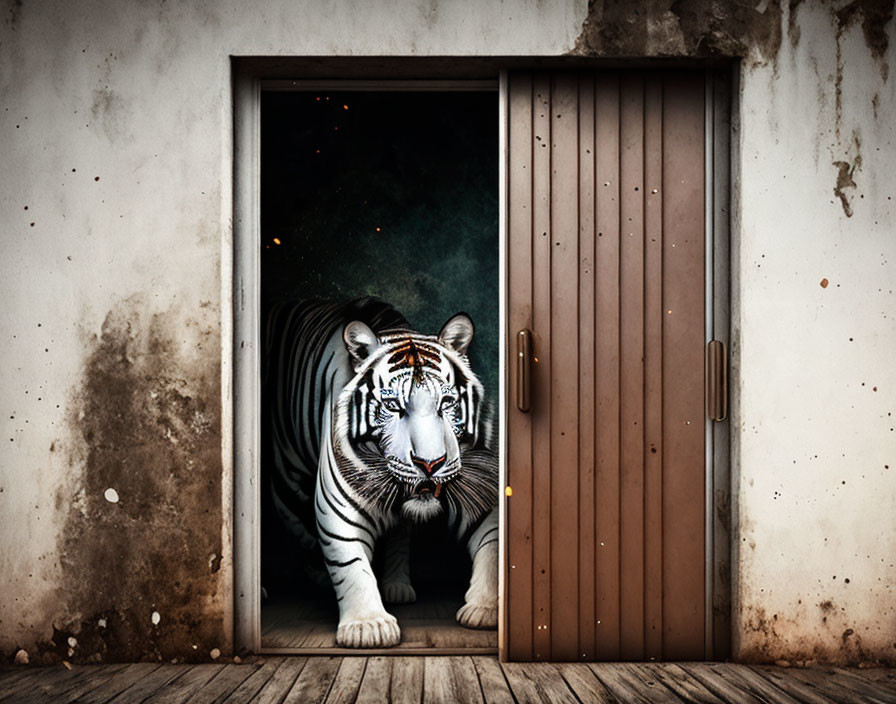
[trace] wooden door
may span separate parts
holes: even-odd
[[[509,382],[507,483],[506,618],[506,655],[511,660],[631,660],[704,658],[705,607],[704,238],[704,81],[702,73],[590,73],[510,74],[508,85],[508,318]],[[517,410],[517,332],[532,330],[531,411]]]

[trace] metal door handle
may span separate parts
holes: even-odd
[[[531,345],[531,330],[523,329],[517,334],[517,362],[516,391],[517,409],[524,413],[530,411],[531,363],[532,356]]]
[[[725,420],[727,416],[727,401],[728,391],[727,368],[727,357],[724,342],[713,340],[707,344],[706,353],[706,381],[707,413],[710,419],[717,422]]]

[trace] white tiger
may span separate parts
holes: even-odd
[[[340,606],[336,644],[349,647],[388,647],[401,642],[398,621],[384,609],[383,602],[406,603],[416,599],[409,575],[407,533],[395,527],[426,521],[446,511],[449,527],[466,545],[473,562],[472,578],[457,617],[462,626],[493,629],[497,623],[497,460],[489,446],[490,426],[482,414],[483,388],[465,356],[473,335],[473,323],[465,313],[452,316],[436,337],[406,330],[406,321],[388,305],[371,298],[340,305],[313,303],[281,305],[274,313],[268,334],[277,398],[272,416],[275,468],[272,490],[278,511],[300,537],[308,519],[295,508],[312,496],[317,538]],[[382,582],[379,586],[370,564],[377,541],[388,534]]]

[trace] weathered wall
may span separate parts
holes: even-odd
[[[742,55],[740,128],[735,140],[741,160],[735,268],[739,397],[734,490],[738,509],[735,637],[738,656],[750,659],[894,660],[896,446],[893,287],[895,255],[892,165],[896,156],[896,92],[887,71],[893,62],[892,3],[654,1],[636,6],[623,2],[368,0],[332,2],[64,2],[10,0],[0,17],[0,225],[3,235],[0,281],[4,374],[0,376],[0,420],[6,449],[0,457],[0,650],[80,658],[207,657],[211,648],[229,648],[232,571],[230,556],[229,268],[232,158],[229,55],[532,55],[627,56]]]
[[[896,150],[896,85],[893,81],[894,23],[872,3],[853,3],[839,12],[827,5],[806,2],[794,7],[776,61],[744,71],[741,98],[740,162],[739,311],[734,324],[740,328],[737,501],[740,509],[735,623],[736,651],[744,659],[896,661],[896,365],[892,362],[896,339],[896,184],[892,174]],[[855,7],[870,5],[868,14]]]

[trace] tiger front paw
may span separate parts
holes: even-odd
[[[384,602],[395,604],[407,604],[416,602],[416,594],[412,585],[404,582],[389,582],[381,585],[381,593]]]
[[[465,627],[475,629],[493,629],[497,627],[497,601],[492,602],[478,603],[467,603],[458,610],[456,617],[458,622]]]
[[[362,648],[382,648],[398,645],[400,641],[400,630],[396,618],[387,613],[377,616],[350,620],[340,621],[336,636],[336,644],[341,647]]]

